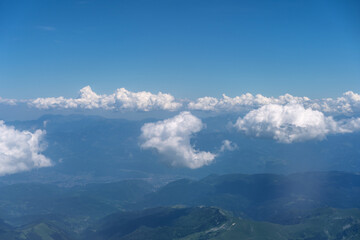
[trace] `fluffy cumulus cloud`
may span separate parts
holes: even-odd
[[[235,112],[245,114],[244,118],[239,118],[234,126],[239,130],[251,136],[260,137],[269,137],[284,143],[288,143],[313,139],[324,139],[328,134],[349,133],[360,130],[359,118],[348,118],[360,114],[360,94],[349,91],[337,98],[313,99],[305,97],[297,97],[287,94],[277,97],[266,97],[259,94],[255,96],[249,93],[232,98],[224,95],[219,99],[211,97],[200,98],[195,101],[187,103],[189,109],[205,111],[226,112]],[[335,115],[337,119],[344,118],[341,120],[333,120]]]
[[[247,93],[232,98],[223,94],[222,98],[207,97],[199,98],[195,101],[188,102],[188,108],[193,110],[210,111],[215,111],[220,112],[224,111],[231,112],[244,112],[259,108],[266,105],[273,104],[281,105],[294,104],[300,104],[308,108],[321,111],[328,114],[345,114],[360,113],[360,94],[349,91],[344,93],[342,97],[335,98],[315,99],[311,99],[307,97],[298,97],[287,94],[277,97],[266,97],[260,94],[254,95]]]
[[[360,113],[360,95],[351,91],[349,91],[344,93],[342,97],[339,97],[335,99],[331,98],[328,98],[320,100],[315,100],[311,102],[310,107],[323,111],[323,112],[333,114],[333,113],[338,114],[345,114]]]
[[[239,117],[234,126],[240,131],[246,132],[245,134],[258,137],[269,137],[284,143],[289,143],[299,141],[304,141],[312,139],[324,139],[328,134],[347,133],[360,130],[360,120],[356,118],[348,119],[344,119],[336,122],[331,116],[326,116],[321,112],[310,108],[306,108],[300,104],[289,104],[285,105],[273,104],[268,104],[247,113],[243,118]]]
[[[146,91],[132,92],[124,88],[119,88],[112,94],[98,94],[93,91],[89,85],[80,90],[80,95],[76,98],[53,97],[21,100],[0,98],[0,104],[14,105],[19,104],[23,104],[40,109],[90,109],[142,111],[150,111],[157,110],[174,111],[182,109],[217,112],[219,113],[226,112],[240,112],[244,113],[270,104],[284,105],[291,104],[300,104],[307,108],[320,111],[328,115],[343,115],[360,114],[360,95],[351,91],[345,92],[341,97],[335,98],[313,99],[306,97],[299,97],[287,94],[277,97],[267,97],[260,94],[254,95],[248,93],[233,97],[223,94],[221,98],[217,98],[209,96],[199,98],[194,101],[190,101],[185,99],[176,99],[170,94],[160,92],[156,94]]]
[[[245,111],[260,107],[261,106],[271,104],[277,104],[298,103],[302,103],[310,101],[310,99],[306,97],[295,97],[289,94],[284,95],[277,98],[271,97],[266,97],[260,94],[254,95],[247,93],[233,98],[229,97],[224,94],[220,99],[209,97],[200,98],[195,101],[188,104],[188,108],[193,110],[216,111]]]
[[[112,102],[111,96],[103,95],[98,95],[94,92],[92,90],[89,85],[80,90],[80,94],[78,98],[73,99],[73,98],[56,97],[44,98],[38,98],[34,100],[30,100],[28,103],[29,105],[40,109],[61,108],[66,108],[64,109],[73,108],[80,108],[89,109],[102,108],[109,109]]]
[[[201,120],[193,115],[189,112],[182,112],[175,117],[153,123],[146,123],[141,129],[142,133],[141,138],[143,142],[141,146],[146,149],[153,148],[165,156],[167,161],[173,166],[177,166],[188,167],[193,169],[198,168],[211,163],[217,155],[210,152],[196,150],[190,143],[190,139],[194,133],[199,132],[204,126]]]
[[[152,110],[168,110],[172,111],[178,109],[182,104],[175,101],[175,99],[172,95],[159,92],[160,93],[155,94],[143,91],[141,92],[131,92],[123,88],[117,89],[114,94],[106,95],[99,95],[92,91],[89,85],[80,90],[80,96],[77,98],[66,98],[62,97],[52,98],[39,98],[28,101],[28,105],[34,107],[41,109],[50,109],[52,108],[69,109],[73,108],[88,109],[123,110],[149,111]]]
[[[41,153],[44,149],[44,145],[42,143],[42,139],[45,134],[45,132],[41,130],[36,130],[35,132],[23,131],[16,130],[14,127],[5,125],[4,121],[0,121],[0,175],[10,174],[23,171],[27,171],[34,168],[38,168],[51,166],[51,161]]]
[[[177,109],[181,107],[181,103],[176,102],[174,97],[169,94],[165,94],[160,92],[156,95],[149,92],[141,91],[143,92],[131,92],[123,88],[121,88],[116,91],[115,96],[115,102],[119,108],[132,109],[147,111],[155,109],[168,110],[172,111]]]

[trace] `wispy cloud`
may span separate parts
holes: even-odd
[[[220,149],[220,152],[229,151],[233,151],[237,149],[238,149],[238,145],[237,144],[232,142],[229,140],[223,140],[222,145]]]
[[[49,26],[45,26],[41,25],[43,26],[36,26],[37,29],[45,31],[54,31],[57,29],[55,27]]]
[[[10,99],[2,98],[0,96],[0,104],[12,105],[16,105],[18,101],[14,99]]]

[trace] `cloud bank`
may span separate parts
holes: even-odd
[[[33,133],[26,131],[20,131],[11,126],[7,126],[3,121],[0,121],[0,176],[3,175],[15,173],[23,171],[27,171],[36,168],[46,167],[51,166],[51,161],[40,153],[45,149],[42,143],[42,139],[45,134],[45,131],[37,130]]]
[[[214,111],[245,111],[251,109],[257,108],[264,105],[271,104],[276,104],[299,103],[303,103],[311,100],[306,97],[295,97],[289,94],[284,95],[277,98],[271,97],[266,97],[260,94],[254,95],[247,93],[233,98],[229,97],[224,94],[221,99],[210,97],[199,98],[195,101],[188,104],[189,109],[195,110]]]
[[[140,92],[131,92],[123,88],[117,89],[112,95],[99,95],[92,91],[91,86],[86,86],[80,90],[80,96],[77,98],[66,98],[62,97],[52,98],[39,98],[27,101],[29,106],[41,109],[49,109],[53,108],[62,109],[94,109],[117,110],[132,110],[139,111],[164,110],[173,111],[181,107],[181,103],[175,101],[175,99],[172,95],[160,92],[156,94],[144,91]]]
[[[243,118],[239,117],[234,125],[234,127],[248,135],[258,137],[265,137],[272,138],[283,143],[289,143],[316,139],[323,140],[328,134],[349,133],[360,130],[360,118],[343,119],[343,120],[336,121],[330,116],[326,116],[321,112],[310,108],[306,108],[300,104],[290,104],[284,105],[272,104],[268,104],[246,114]]]
[[[97,109],[119,111],[152,111],[156,110],[171,111],[175,111],[192,110],[221,113],[226,112],[245,113],[269,104],[285,105],[290,104],[300,104],[307,108],[320,111],[328,115],[345,115],[360,114],[360,95],[351,91],[345,92],[341,97],[335,98],[313,99],[306,97],[298,97],[287,94],[277,97],[267,97],[260,94],[254,95],[248,93],[233,97],[230,97],[224,94],[221,98],[217,98],[209,96],[199,98],[194,101],[183,99],[176,99],[170,94],[160,92],[156,94],[146,91],[132,92],[124,88],[119,88],[112,94],[105,94],[99,95],[93,91],[89,85],[80,90],[80,95],[76,98],[54,97],[19,100],[0,98],[0,104],[14,105],[19,104],[25,104],[31,107],[39,109]]]
[[[345,92],[341,97],[335,98],[313,99],[306,97],[299,97],[288,94],[277,97],[267,97],[260,94],[254,95],[248,93],[233,97],[224,94],[221,98],[206,96],[193,101],[182,99],[175,99],[172,95],[160,92],[156,94],[146,91],[132,92],[122,88],[117,89],[113,94],[106,94],[100,95],[91,90],[90,85],[80,89],[80,95],[76,98],[53,97],[24,100],[6,99],[0,98],[0,104],[15,105],[24,104],[32,108],[41,109],[76,109],[120,111],[141,111],[145,112],[154,111],[185,111],[194,110],[208,112],[214,112],[218,114],[235,113],[244,117],[238,119],[234,126],[240,131],[250,136],[265,137],[270,137],[280,142],[288,143],[313,139],[323,139],[330,134],[353,132],[359,129],[359,119],[350,117],[360,117],[360,95],[351,91]],[[231,145],[223,145],[223,149],[229,149]],[[195,151],[191,152],[187,149],[189,153],[198,153]],[[343,120],[334,120],[334,118]]]
[[[348,91],[341,97],[335,99],[331,98],[319,99],[311,99],[307,97],[298,97],[287,94],[277,97],[266,97],[260,94],[254,95],[248,93],[232,98],[223,94],[222,98],[218,99],[213,97],[207,97],[199,98],[195,101],[188,102],[188,108],[192,110],[210,111],[223,112],[221,111],[232,112],[240,112],[249,111],[270,104],[284,105],[291,104],[300,104],[308,108],[321,111],[330,114],[343,114],[360,113],[360,95],[351,91]]]
[[[170,164],[172,166],[188,167],[194,169],[210,164],[215,159],[216,155],[210,152],[196,150],[190,143],[190,139],[193,134],[199,132],[204,126],[201,120],[190,113],[185,111],[176,116],[175,117],[153,123],[145,123],[141,129],[142,133],[140,138],[144,141],[140,146],[146,149],[150,148],[154,148],[161,154],[165,155],[167,160]]]
[[[16,105],[17,104],[17,100],[13,99],[9,99],[3,98],[0,97],[0,104],[12,105]]]

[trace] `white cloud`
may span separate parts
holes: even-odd
[[[193,169],[198,168],[211,163],[217,155],[210,152],[196,150],[190,143],[190,139],[193,134],[199,132],[204,126],[201,120],[193,115],[189,112],[182,112],[175,117],[153,123],[145,123],[141,129],[142,133],[141,137],[143,141],[141,146],[146,149],[149,148],[155,148],[160,153],[166,156],[166,160],[173,166],[179,166],[188,167]]]
[[[312,108],[320,110],[326,113],[333,114],[344,114],[359,113],[360,111],[360,95],[351,91],[349,91],[344,93],[342,97],[339,97],[335,99],[329,98],[324,99],[320,100],[315,100],[313,101],[313,105],[311,105]]]
[[[348,119],[344,119],[339,121],[338,124],[338,129],[337,131],[341,133],[351,133],[360,130],[360,118],[352,118]]]
[[[119,108],[124,109],[130,109],[141,110],[146,111],[159,109],[162,110],[168,110],[172,111],[177,109],[181,107],[181,103],[176,102],[174,97],[172,95],[159,92],[158,94],[153,94],[149,92],[141,91],[143,92],[131,92],[123,88],[121,88],[116,90],[115,97],[115,101]]]
[[[181,103],[175,101],[175,99],[172,95],[159,92],[158,94],[153,94],[149,92],[141,91],[143,92],[131,92],[123,88],[117,89],[115,93],[110,95],[99,95],[92,91],[89,85],[80,90],[80,96],[77,98],[66,98],[62,97],[52,98],[38,98],[34,100],[29,100],[28,105],[41,109],[49,109],[53,108],[68,109],[78,108],[85,109],[94,109],[117,110],[137,110],[141,111],[160,110],[168,110],[172,111],[181,107]]]
[[[324,114],[318,111],[310,109],[305,109],[302,105],[296,104],[292,104],[283,106],[281,105],[270,104],[251,111],[242,118],[238,118],[235,126],[238,130],[243,131],[248,135],[252,135],[258,137],[270,137],[280,142],[289,143],[296,141],[303,141],[311,139],[322,139],[336,126],[336,122],[330,117],[325,117]]]
[[[3,98],[0,97],[0,104],[12,105],[16,105],[17,101],[18,100],[13,99],[9,99]]]
[[[238,148],[237,144],[232,142],[229,140],[224,140],[222,143],[222,145],[220,149],[220,152],[229,151],[233,151],[237,149],[238,149]]]
[[[3,121],[0,121],[0,175],[10,174],[23,171],[27,171],[34,168],[38,168],[51,166],[51,161],[40,153],[44,150],[44,146],[42,143],[42,139],[45,134],[45,131],[37,130],[33,133],[26,131],[20,131],[15,129],[14,127],[5,125]]]
[[[204,97],[202,98],[198,98],[196,102],[191,102],[188,104],[188,108],[194,110],[195,110],[213,111],[217,109],[219,104],[219,100],[217,98],[211,97]]]
[[[360,95],[349,90],[348,92],[344,93],[342,97],[335,98],[315,99],[311,99],[307,97],[298,97],[287,94],[277,97],[266,97],[260,94],[254,95],[248,93],[232,98],[223,94],[222,98],[218,99],[213,97],[207,97],[199,98],[195,101],[188,102],[188,108],[193,110],[212,111],[245,112],[270,104],[286,105],[287,104],[300,104],[306,107],[321,111],[327,114],[335,115],[340,114],[345,114],[360,113]]]
[[[240,117],[234,125],[239,131],[245,132],[245,134],[258,137],[269,137],[284,143],[289,143],[299,141],[304,141],[312,139],[324,139],[329,134],[344,133],[348,133],[360,130],[360,118],[344,119],[336,122],[331,116],[326,116],[321,112],[310,108],[306,108],[300,104],[289,104],[285,105],[269,104],[248,113],[242,118]]]
[[[306,97],[295,97],[289,94],[286,94],[277,98],[271,97],[266,97],[260,94],[254,95],[247,93],[233,98],[229,97],[224,94],[221,99],[210,97],[205,97],[197,99],[195,102],[190,102],[187,107],[194,110],[215,111],[246,111],[266,105],[271,104],[279,104],[298,103],[302,103],[310,101],[310,99]]]
[[[267,97],[260,94],[254,95],[248,93],[233,97],[223,94],[221,98],[217,98],[208,96],[200,98],[194,101],[190,101],[185,99],[176,99],[170,94],[160,92],[156,94],[146,91],[132,92],[124,88],[119,88],[112,94],[106,94],[100,95],[92,91],[89,85],[80,90],[79,97],[75,98],[54,97],[23,100],[6,99],[0,98],[0,103],[12,105],[23,104],[40,109],[98,109],[120,111],[150,111],[157,110],[174,111],[182,109],[204,111],[221,113],[226,112],[230,112],[245,113],[269,104],[285,105],[290,104],[300,104],[307,108],[320,111],[327,115],[345,115],[350,116],[356,114],[360,114],[360,95],[351,91],[345,92],[341,97],[335,98],[313,99],[306,97],[299,97],[287,94],[277,97]]]
[[[80,94],[78,98],[72,99],[74,98],[66,98],[62,97],[52,98],[38,98],[34,100],[30,100],[28,103],[29,105],[40,109],[61,108],[67,109],[72,108],[94,109],[101,108],[107,109],[111,109],[113,104],[114,104],[114,100],[112,96],[102,95],[98,95],[94,92],[92,90],[89,85],[80,90]]]

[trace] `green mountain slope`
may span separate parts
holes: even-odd
[[[217,208],[193,207],[195,208],[162,208],[150,209],[139,212],[131,212],[119,213],[111,215],[102,220],[99,224],[88,230],[85,235],[84,239],[95,240],[109,240],[120,239],[124,240],[137,239],[164,239],[164,240],[180,238],[194,233],[207,231],[210,229],[219,227],[228,221],[227,215]]]
[[[39,223],[28,225],[17,230],[18,239],[31,240],[72,240],[69,235],[71,235],[53,224],[45,222],[40,222],[42,223]]]
[[[232,225],[232,227],[218,236],[210,239],[217,240],[244,239],[270,239],[279,240],[283,239],[294,240],[351,240],[360,239],[360,209],[348,209],[344,210],[334,209],[322,209],[317,211],[314,215],[310,216],[302,221],[301,223],[293,225],[281,225],[263,222],[258,222],[242,220],[236,220]]]
[[[265,240],[263,239],[276,240],[351,240],[360,239],[360,209],[335,209],[331,208],[319,209],[311,215],[305,217],[300,223],[291,225],[283,225],[266,222],[262,222],[239,218],[233,216],[229,213],[217,208],[207,207],[195,207],[193,208],[163,208],[149,209],[139,212],[127,212],[114,214],[107,217],[87,231],[82,239],[97,240],[138,240],[142,239],[153,240],[168,240],[172,239],[185,240],[227,240],[240,239]]]
[[[12,227],[3,223],[0,224],[0,239],[3,240],[74,240],[70,233],[64,230],[55,224],[48,221],[43,221],[45,222],[40,222],[34,223],[20,227],[16,228]]]

